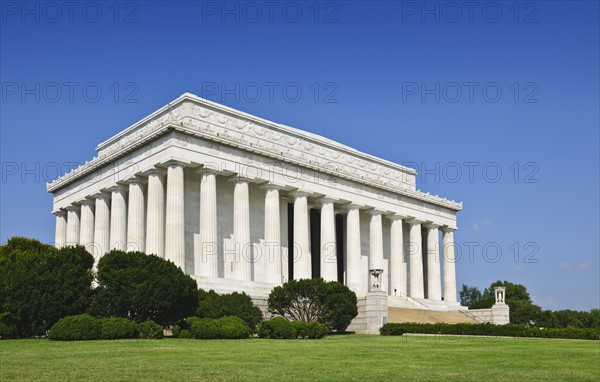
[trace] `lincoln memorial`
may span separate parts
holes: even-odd
[[[370,155],[320,136],[260,118],[186,93],[167,105],[98,145],[96,157],[47,185],[47,190],[53,194],[53,212],[56,217],[56,246],[83,244],[97,259],[111,249],[143,252],[165,258],[196,279],[200,288],[225,293],[244,290],[264,309],[266,298],[273,287],[292,279],[323,277],[324,281],[341,281],[357,294],[360,312],[350,328],[360,332],[372,332],[388,319],[388,309],[393,307],[458,313],[454,247],[454,233],[457,228],[456,215],[463,204],[417,190],[415,170]]]

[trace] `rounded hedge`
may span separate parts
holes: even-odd
[[[221,338],[228,339],[240,339],[249,337],[251,333],[250,329],[244,320],[236,316],[231,316],[227,317],[224,317],[216,320],[217,325],[220,327],[221,333]]]
[[[159,339],[163,338],[163,327],[155,322],[151,320],[139,324],[139,337],[143,339]]]
[[[259,325],[258,332],[259,337],[263,338],[282,339],[290,339],[295,338],[295,334],[291,322],[283,317],[276,317],[269,320],[264,321]]]
[[[179,332],[178,338],[187,339],[192,338],[192,336],[190,330],[184,329]]]
[[[312,322],[307,324],[307,337],[310,339],[320,339],[325,337],[327,333],[327,326],[321,323],[316,322]]]
[[[294,334],[295,338],[298,338],[303,339],[308,338],[308,324],[302,321],[292,321],[291,324],[293,331],[294,329]]]
[[[101,323],[98,319],[87,314],[82,314],[80,315],[63,317],[53,325],[48,333],[48,338],[51,340],[67,341],[82,340],[92,340],[99,339],[101,335]]]
[[[200,339],[215,339],[222,338],[222,332],[220,327],[214,319],[209,319],[207,318],[201,319],[200,318],[192,321],[191,328],[190,332],[191,332],[193,338]]]
[[[108,318],[100,319],[101,329],[101,339],[118,339],[139,338],[139,331],[138,324],[133,321],[126,318],[119,318],[112,317]]]

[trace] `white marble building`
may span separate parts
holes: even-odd
[[[111,249],[136,250],[156,254],[173,262],[198,281],[199,287],[220,292],[245,291],[258,301],[265,298],[273,287],[291,279],[318,277],[342,282],[356,292],[361,302],[361,319],[368,316],[369,296],[378,296],[374,327],[385,320],[384,306],[416,306],[442,310],[458,310],[454,255],[454,232],[456,228],[456,213],[461,210],[462,204],[416,190],[415,170],[364,153],[317,135],[265,120],[187,93],[99,145],[95,158],[47,185],[47,190],[54,195],[53,212],[56,216],[56,246],[83,244],[98,258]]]

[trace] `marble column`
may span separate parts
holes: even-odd
[[[299,191],[292,194],[294,198],[294,225],[293,229],[294,235],[294,279],[308,279],[312,278],[312,268],[310,248],[309,223],[309,214],[307,198],[308,194],[304,192]]]
[[[145,213],[144,182],[142,178],[135,177],[129,181],[129,195],[128,212],[127,235],[127,250],[143,252],[145,251]]]
[[[233,179],[235,183],[234,188],[233,225],[233,234],[235,246],[235,260],[234,258],[235,270],[234,275],[236,279],[248,281],[251,281],[252,262],[252,250],[250,242],[250,217],[249,194],[249,184],[247,179],[237,176]]]
[[[218,254],[217,231],[217,211],[216,188],[216,171],[209,169],[200,170],[201,175],[200,196],[200,258],[195,259],[195,274],[200,276],[218,278]]]
[[[61,248],[65,246],[66,242],[67,226],[67,212],[63,210],[60,210],[53,213],[56,215],[55,241],[55,245],[57,248]]]
[[[106,193],[102,192],[94,195],[95,201],[95,213],[94,236],[94,241],[95,245],[94,254],[96,261],[107,252],[109,251],[110,245],[110,195]]]
[[[320,244],[321,246],[320,251],[321,263],[320,267],[321,271],[321,277],[326,281],[338,281],[337,272],[337,254],[336,231],[335,220],[334,199],[328,198],[324,198],[320,201],[322,202],[321,211]]]
[[[439,257],[439,230],[438,232],[439,225],[429,223],[424,225],[427,229],[427,299],[440,301],[442,296],[441,287],[440,262]]]
[[[110,243],[111,249],[126,250],[127,236],[127,209],[126,194],[127,188],[121,185],[120,185],[110,188],[111,193],[110,236]]]
[[[282,270],[281,241],[280,203],[279,187],[274,185],[264,185],[266,191],[265,200],[265,252],[264,254],[266,262],[266,266],[264,274],[266,282],[277,284],[281,284],[283,275]]]
[[[94,201],[90,199],[85,199],[80,203],[81,207],[80,216],[80,232],[79,243],[84,246],[89,253],[93,255],[94,253],[94,223],[95,225],[94,216]]]
[[[442,227],[443,243],[443,259],[444,263],[443,270],[443,282],[444,286],[443,290],[444,302],[456,302],[457,300],[456,282],[455,263],[456,262],[454,244],[454,228]]]
[[[370,210],[369,213],[371,215],[370,222],[370,245],[369,268],[370,274],[372,270],[383,270],[383,240],[382,217],[381,211],[375,210]],[[370,290],[378,290],[382,289],[382,281],[380,276],[375,279],[371,273],[371,281]]]
[[[402,216],[396,215],[394,214],[389,217],[391,221],[390,238],[390,294],[398,296],[407,296],[407,286],[406,269],[404,265],[404,253],[403,230],[403,223]]]
[[[421,223],[424,221],[414,220],[409,220],[410,230],[409,232],[410,240],[408,248],[409,270],[409,296],[415,298],[424,298],[424,280],[423,273],[422,250]]]
[[[167,172],[166,203],[165,245],[165,258],[171,261],[180,268],[185,271],[185,228],[184,205],[184,168],[182,163],[176,162],[168,163]]]
[[[360,214],[360,206],[352,204],[347,207],[346,242],[346,286],[356,293],[363,293],[362,283],[361,256]]]
[[[67,212],[67,221],[66,244],[68,246],[79,245],[80,228],[80,206],[72,205],[66,208]]]
[[[148,174],[147,210],[146,225],[146,241],[145,250],[147,254],[154,254],[164,259],[165,203],[164,176],[164,170],[160,169],[152,169]]]

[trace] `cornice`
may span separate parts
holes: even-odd
[[[46,185],[49,192],[54,192],[170,131],[175,131],[252,152],[297,166],[314,170],[430,203],[457,211],[462,209],[462,204],[408,188],[406,177],[416,174],[415,170],[366,154],[323,137],[271,122],[187,93],[167,105],[97,146],[98,156],[50,183]]]

